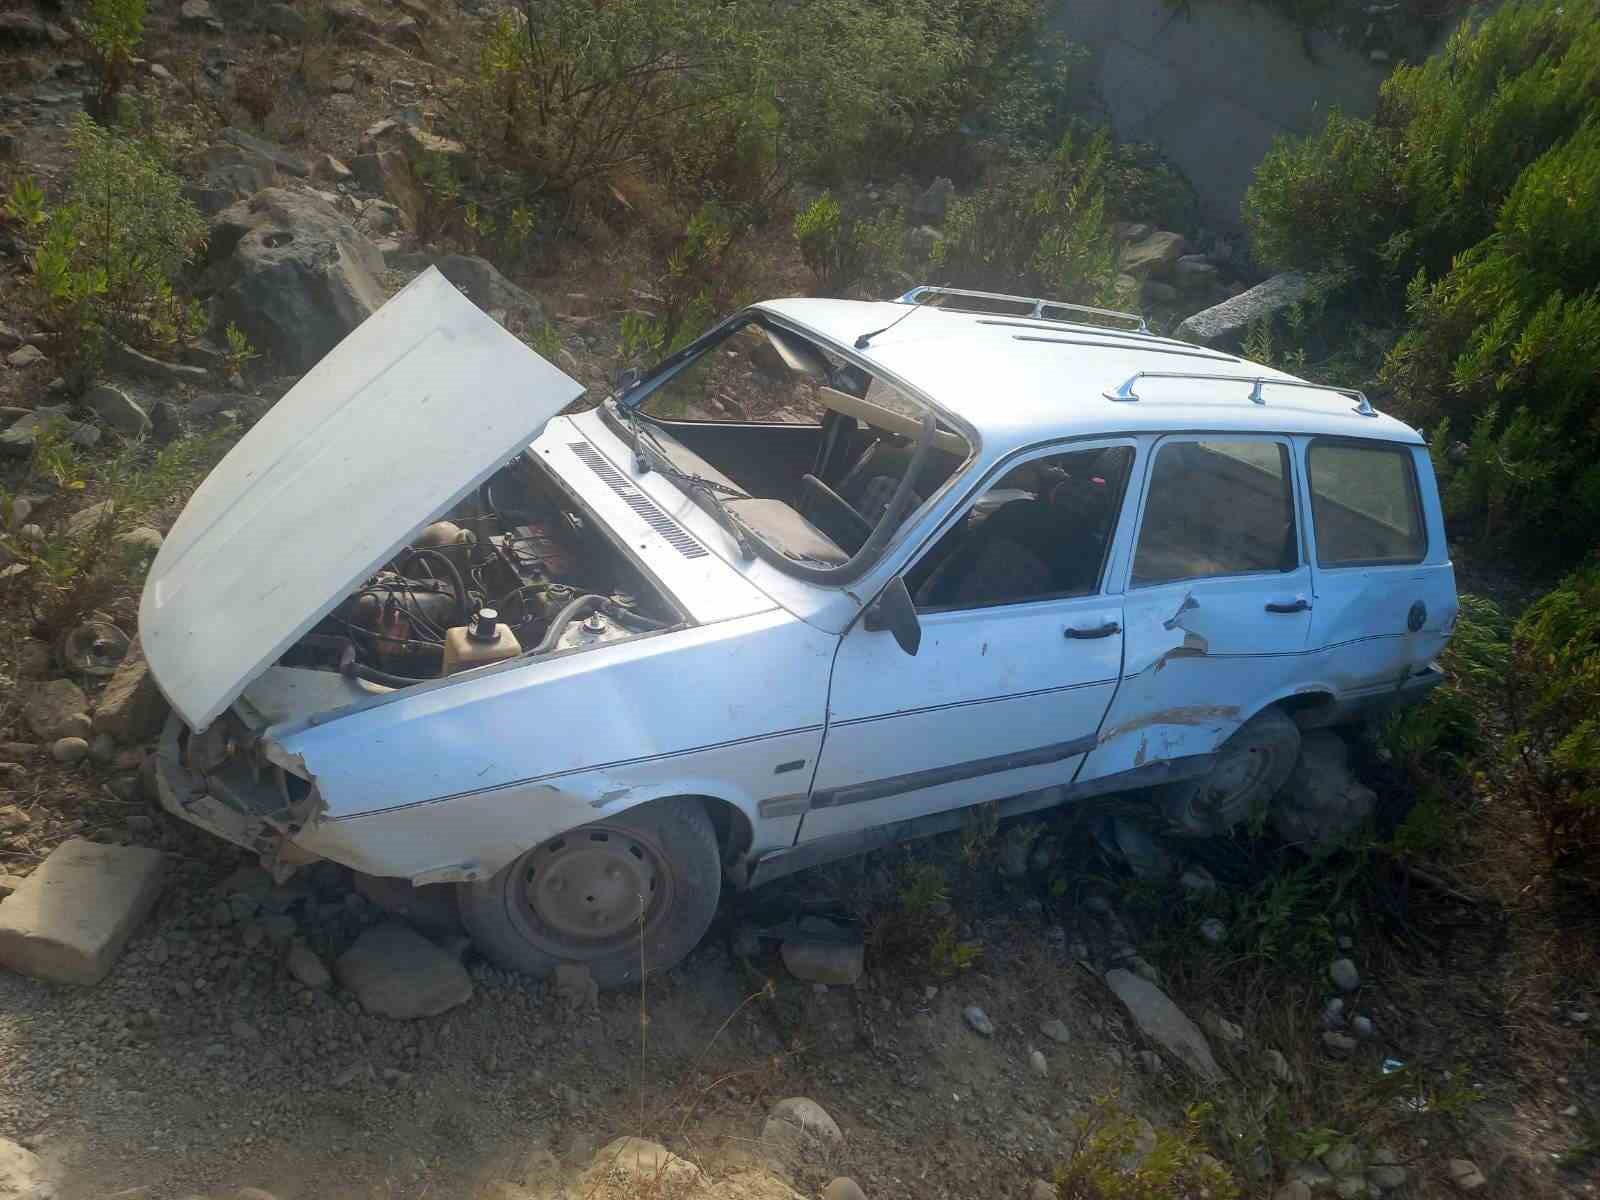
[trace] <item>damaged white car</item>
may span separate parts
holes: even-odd
[[[1178,830],[1220,832],[1272,800],[1297,757],[1300,731],[1422,696],[1456,619],[1456,596],[1435,483],[1421,436],[1350,394],[1146,332],[1140,320],[1034,300],[922,287],[895,302],[780,300],[743,310],[588,412],[558,417],[583,391],[428,271],[346,339],[265,416],[198,489],[164,543],[142,596],[141,635],[153,675],[175,709],[158,758],[161,795],[169,811],[255,852],[279,875],[323,857],[371,874],[455,887],[464,923],[484,954],[536,975],[579,961],[607,986],[677,962],[706,931],[723,885],[752,886],[801,867],[959,825],[963,807],[999,800],[1001,815],[1146,787]]]

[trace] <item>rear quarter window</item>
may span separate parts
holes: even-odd
[[[1371,443],[1318,440],[1312,442],[1308,455],[1308,473],[1318,564],[1324,567],[1417,563],[1426,556],[1427,542],[1413,457],[1408,447]]]

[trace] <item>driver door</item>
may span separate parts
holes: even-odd
[[[905,576],[917,599],[922,642],[916,657],[904,653],[889,632],[868,632],[859,619],[839,643],[831,679],[827,725],[811,798],[797,838],[801,843],[1069,782],[1091,747],[1119,682],[1122,654],[1122,597],[1105,592],[1138,447],[1125,439],[1072,444],[1072,451],[1038,454],[1009,473],[946,525]]]

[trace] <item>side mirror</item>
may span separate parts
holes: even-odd
[[[639,384],[642,377],[642,371],[637,367],[620,368],[613,374],[612,381],[615,394],[619,397]]]
[[[865,610],[863,625],[868,632],[890,631],[900,648],[909,655],[916,656],[920,647],[921,631],[914,603],[902,578],[896,576]]]

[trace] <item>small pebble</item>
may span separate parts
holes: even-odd
[[[1375,1036],[1376,1031],[1373,1021],[1365,1015],[1356,1015],[1352,1020],[1351,1025],[1352,1031],[1358,1038],[1369,1039]]]
[[[1226,925],[1221,919],[1214,917],[1208,917],[1200,923],[1198,930],[1202,938],[1211,945],[1219,945],[1226,940],[1228,931]]]
[[[1047,1076],[1049,1072],[1048,1063],[1042,1052],[1036,1049],[1031,1051],[1029,1057],[1030,1065],[1035,1073],[1042,1077]]]
[[[1069,1029],[1060,1019],[1052,1018],[1041,1023],[1040,1032],[1053,1041],[1061,1044],[1065,1044],[1071,1041],[1071,1034]]]
[[[1348,958],[1340,958],[1331,963],[1329,969],[1329,975],[1332,981],[1341,991],[1348,992],[1355,990],[1360,985],[1360,977],[1358,969],[1352,960]]]
[[[1358,1044],[1356,1039],[1346,1034],[1334,1031],[1328,1031],[1323,1034],[1323,1044],[1328,1053],[1334,1057],[1339,1058],[1347,1057],[1354,1052]]]
[[[993,1023],[981,1007],[973,1005],[964,1009],[963,1016],[967,1023],[975,1032],[984,1037],[992,1037],[995,1031]]]
[[[1321,1020],[1325,1027],[1332,1028],[1338,1028],[1344,1024],[1344,1002],[1341,998],[1335,997],[1328,1000],[1321,1014]]]

